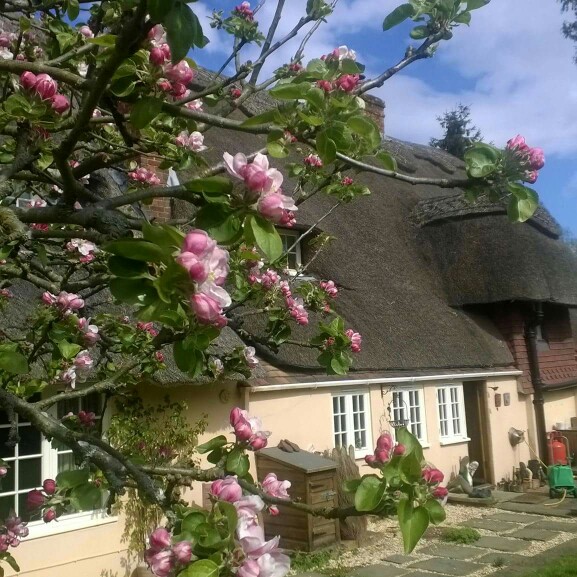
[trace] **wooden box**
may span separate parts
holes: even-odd
[[[256,453],[257,476],[260,482],[271,472],[276,474],[279,480],[287,480],[291,482],[289,493],[293,500],[321,508],[330,508],[338,506],[336,486],[336,472],[337,464],[333,461],[312,453],[304,451],[288,453],[276,448],[267,448]],[[283,548],[293,550],[312,551],[339,543],[340,539],[339,521],[335,519],[324,519],[287,507],[279,506],[280,515],[276,516],[264,515],[265,534],[267,539],[280,535],[280,544]]]

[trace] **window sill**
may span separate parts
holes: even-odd
[[[29,523],[29,536],[22,541],[25,542],[36,539],[86,528],[88,528],[117,522],[118,517],[114,516],[108,516],[103,508],[102,510],[85,512],[67,515],[59,520],[48,523],[40,521]]]
[[[461,437],[457,438],[451,438],[441,439],[440,442],[440,446],[444,446],[467,443],[471,441],[471,439],[467,437]]]

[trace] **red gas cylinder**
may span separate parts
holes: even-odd
[[[551,432],[549,437],[548,444],[550,459],[550,463],[553,465],[568,465],[567,456],[567,449],[565,444],[562,439],[562,435],[555,432]]]

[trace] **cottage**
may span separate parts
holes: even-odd
[[[158,401],[170,386],[171,397],[189,403],[191,420],[209,413],[207,437],[229,432],[228,414],[232,406],[240,406],[260,417],[272,432],[271,445],[286,437],[306,449],[317,450],[352,444],[361,469],[379,433],[402,421],[423,443],[426,457],[448,475],[457,471],[459,458],[467,456],[480,462],[478,478],[491,484],[511,476],[514,467],[532,457],[528,444],[510,446],[507,435],[510,427],[525,430],[529,446],[544,455],[544,433],[560,422],[565,423],[577,414],[577,363],[575,359],[575,324],[570,313],[577,304],[577,258],[561,240],[558,225],[543,207],[526,225],[510,225],[503,205],[486,202],[467,204],[461,190],[450,191],[433,187],[415,188],[370,174],[357,177],[369,186],[373,193],[335,211],[318,223],[336,201],[320,194],[302,205],[296,228],[282,232],[289,247],[313,224],[313,234],[300,239],[290,256],[290,267],[296,272],[307,262],[306,275],[333,280],[340,291],[334,305],[349,326],[363,335],[363,346],[352,371],[342,378],[323,375],[311,350],[290,344],[277,354],[255,344],[260,363],[252,378],[217,382],[201,387],[193,386],[185,375],[172,367],[140,388],[144,398]],[[51,525],[31,524],[31,535],[19,548],[24,577],[130,575],[136,563],[126,560],[126,544],[122,542],[123,519],[92,511],[66,517]],[[24,423],[20,423],[23,440],[12,455],[2,444],[0,457],[12,459],[17,476],[12,487],[4,485],[0,494],[2,512],[13,506],[20,509],[27,491],[65,467],[62,455]],[[438,150],[385,137],[383,145],[397,160],[403,173],[425,176],[458,176],[463,170],[462,162]],[[207,135],[207,144],[219,151],[251,151],[259,148],[258,138],[214,131]],[[187,214],[187,205],[157,198],[149,210],[159,220]],[[313,239],[323,232],[335,239],[317,255]],[[223,336],[224,347],[243,343],[230,329]],[[15,307],[26,305],[31,296],[24,290],[16,294]],[[372,115],[382,119],[385,110],[372,98]],[[201,484],[190,494],[198,503],[203,500]],[[257,327],[261,319],[254,317],[245,330]]]

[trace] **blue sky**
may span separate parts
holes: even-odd
[[[459,28],[452,40],[441,45],[434,58],[418,63],[397,75],[376,92],[387,104],[386,133],[394,137],[424,143],[441,133],[436,118],[460,102],[471,107],[473,121],[482,131],[485,139],[500,146],[517,133],[524,135],[530,145],[545,148],[547,162],[535,187],[543,201],[565,229],[577,237],[577,66],[573,61],[574,45],[561,36],[560,28],[563,20],[557,2],[550,0],[493,0],[488,6],[473,13],[472,26]],[[401,2],[396,0],[340,0],[335,12],[319,30],[307,48],[307,58],[313,58],[345,43],[356,51],[372,76],[397,61],[411,42],[405,25],[384,34],[381,27],[384,16]],[[229,52],[227,38],[209,28],[207,18],[213,9],[229,9],[239,2],[224,0],[220,2],[200,2],[193,4],[211,41],[207,48],[192,55],[199,63],[212,68],[220,66]],[[304,12],[305,0],[288,0],[286,18],[281,22],[280,33],[287,32]],[[296,47],[294,41],[275,56],[264,72],[272,70],[290,58]],[[277,2],[267,0],[257,18],[263,25],[270,21]],[[255,53],[249,47],[245,57],[254,59]]]

